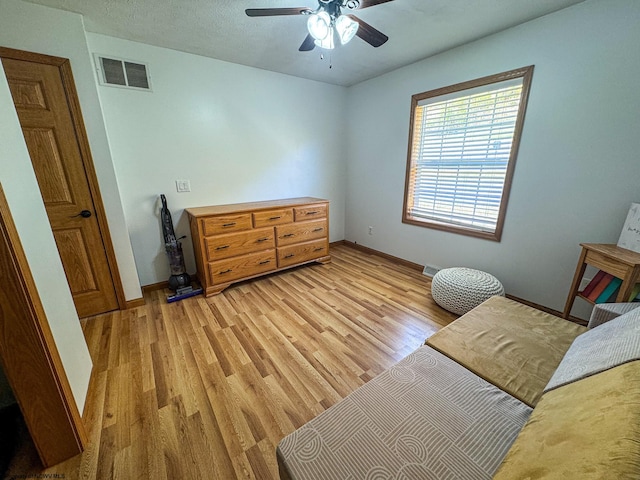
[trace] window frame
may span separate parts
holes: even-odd
[[[534,66],[529,66],[500,73],[412,95],[405,183],[402,222],[408,224],[480,238],[499,242],[501,239],[507,207],[525,116],[528,101]],[[522,77],[522,88],[509,159],[507,165],[495,230],[491,232],[453,224],[415,217],[410,215],[409,210],[411,198],[409,194],[414,176],[414,163],[412,157],[414,138],[415,112],[420,102],[429,99],[502,82]]]

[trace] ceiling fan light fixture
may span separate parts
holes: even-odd
[[[298,49],[302,52],[307,52],[312,50],[317,46],[324,49],[331,49],[340,44],[344,45],[351,41],[356,34],[364,41],[373,47],[379,47],[389,40],[387,36],[353,14],[342,15],[343,9],[358,10],[394,1],[395,0],[316,0],[318,5],[315,10],[309,7],[257,8],[246,9],[245,13],[250,17],[261,17],[299,15],[307,16],[307,24],[308,34]]]
[[[355,36],[357,31],[360,25],[347,16],[341,15],[336,19],[335,26],[342,45],[347,44]]]
[[[325,49],[330,50],[334,49],[335,45],[334,38],[334,31],[332,27],[330,30],[330,34],[322,40],[315,40],[315,45],[321,48]]]
[[[307,22],[307,27],[309,32],[316,42],[325,40],[328,37],[332,37],[331,32],[332,34],[331,17],[326,11],[320,11],[320,12],[311,14]]]

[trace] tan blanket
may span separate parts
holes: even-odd
[[[636,480],[640,478],[640,360],[614,368],[545,393],[505,459],[494,480],[528,479],[533,480]]]
[[[530,406],[535,406],[550,379],[575,337],[586,331],[584,327],[502,297],[491,298],[438,332],[427,340],[427,344],[451,358],[486,380]]]

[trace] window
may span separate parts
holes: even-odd
[[[500,239],[533,70],[533,66],[519,69],[419,94],[412,95],[410,132],[403,217],[403,222],[438,229],[499,241]]]

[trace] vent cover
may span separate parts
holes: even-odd
[[[442,268],[437,266],[426,264],[423,270],[423,275],[430,277],[432,277]]]
[[[143,63],[114,58],[110,58],[99,55],[95,55],[96,63],[100,84],[105,85],[145,90],[150,91],[151,89],[148,73],[147,65]]]

